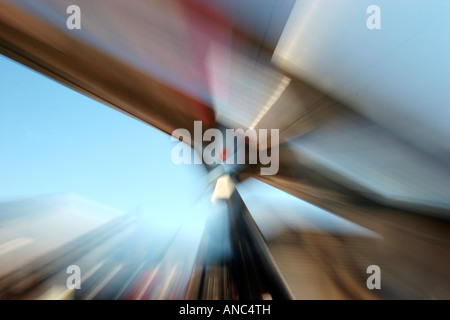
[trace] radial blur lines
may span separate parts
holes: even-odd
[[[373,232],[363,227],[342,218],[278,189],[256,179],[251,178],[237,185],[237,188],[243,200],[267,240],[275,237],[287,229],[302,231],[348,235],[379,238],[380,236]]]
[[[208,56],[207,65],[210,84],[217,121],[235,128],[255,128],[261,120],[268,112],[274,104],[280,97],[290,83],[290,79],[273,69],[233,52],[228,48],[217,45],[211,45]]]

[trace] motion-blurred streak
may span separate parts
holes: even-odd
[[[23,236],[6,242],[2,238],[2,257],[0,265],[0,298],[5,299],[184,299],[202,232],[201,223],[187,221],[174,233],[153,219],[137,214],[124,214],[112,211],[80,198],[72,196],[56,196],[9,202],[2,205],[1,225],[3,238],[13,238],[12,234]],[[69,275],[65,270],[71,265],[79,266],[81,271],[81,289],[71,289],[65,286]]]
[[[4,0],[0,2],[0,52],[75,89],[169,134],[181,127],[193,134],[194,120],[201,120],[204,128],[263,128],[280,130],[280,168],[275,176],[261,176],[258,164],[206,166],[209,181],[205,190],[208,200],[212,187],[214,210],[195,205],[182,209],[183,219],[167,221],[163,209],[148,216],[107,210],[89,203],[73,207],[58,198],[32,200],[32,205],[17,202],[0,204],[0,299],[428,299],[450,299],[450,178],[449,163],[450,119],[448,16],[448,1],[378,1],[383,15],[381,30],[370,30],[365,26],[367,3],[351,1],[199,0],[156,1]],[[82,30],[66,29],[66,6],[77,3],[82,9]],[[66,266],[73,264],[83,269],[81,290],[66,288]],[[370,290],[366,285],[368,265],[380,266],[382,289]],[[174,200],[190,186],[170,185]],[[150,183],[169,184],[170,176]]]
[[[158,19],[160,25],[152,26],[153,20],[144,18],[139,21],[150,26],[163,46],[144,40],[136,42],[135,36],[146,37],[149,33],[145,28],[141,29],[134,18],[152,10],[145,4],[146,10],[140,11],[133,7],[121,14],[122,2],[108,3],[105,7],[108,12],[115,13],[110,17],[105,13],[100,2],[85,2],[83,6],[83,23],[93,24],[93,28],[84,28],[78,31],[94,34],[86,39],[68,30],[66,26],[66,7],[61,6],[62,2],[24,2],[1,1],[0,6],[0,52],[67,85],[104,103],[170,134],[176,128],[192,128],[194,120],[203,120],[205,128],[214,123],[214,117],[210,106],[206,89],[206,81],[201,73],[203,67],[185,63],[207,48],[191,46],[193,42],[171,40],[174,34],[166,34],[165,26],[178,19]],[[177,14],[183,16],[183,9],[163,1],[156,1],[154,5],[168,9],[167,15]],[[102,40],[105,32],[115,39],[115,46],[110,47]],[[178,23],[174,22],[180,40],[189,34]],[[199,10],[188,6],[185,14],[204,16]],[[117,19],[131,27],[116,33]],[[166,80],[158,74],[162,73],[177,83]],[[178,82],[189,86],[189,90],[179,87]],[[195,37],[198,33],[196,27],[192,31]],[[160,71],[148,71],[149,66]],[[155,49],[160,53],[152,56]],[[214,36],[213,27],[207,27],[211,31]],[[159,56],[163,56],[163,60],[158,59]],[[147,47],[153,49],[148,52]],[[175,65],[183,68],[174,68]],[[164,65],[165,69],[159,69]],[[183,72],[187,68],[189,72]]]
[[[364,118],[351,113],[341,112],[338,116],[322,120],[315,128],[305,135],[288,143],[292,151],[296,154],[298,161],[308,167],[321,172],[347,186],[377,201],[394,206],[427,212],[433,211],[437,215],[448,218],[450,203],[448,192],[450,188],[450,170],[438,160],[412,146]]]
[[[226,17],[217,10],[213,10],[205,4],[201,6],[194,1],[177,0],[173,1],[163,1],[153,0],[149,1],[133,0],[125,2],[117,0],[99,1],[95,2],[83,0],[72,1],[68,0],[59,1],[51,0],[36,1],[20,0],[14,1],[14,5],[18,5],[47,22],[60,31],[127,64],[204,103],[209,103],[209,96],[205,66],[203,62],[206,56],[209,44],[213,42],[228,46],[231,39],[229,27]],[[82,28],[73,32],[66,28],[66,8],[71,5],[78,5],[82,10]]]
[[[15,298],[53,273],[60,268],[66,268],[71,265],[70,260],[85,252],[104,239],[133,221],[133,217],[98,205],[73,195],[62,195],[28,200],[17,200],[0,204],[1,210],[0,220],[2,231],[1,236],[3,245],[26,238],[27,241],[22,240],[20,246],[16,246],[7,252],[3,252],[0,262],[0,298]]]
[[[207,62],[207,66],[212,96],[212,101],[215,111],[217,122],[232,128],[253,129],[258,126],[262,118],[267,114],[274,104],[281,96],[290,82],[289,78],[266,66],[231,51],[229,48],[214,44],[212,44],[209,51]]]
[[[364,15],[368,6],[366,2],[355,2],[351,0],[334,1],[320,0],[316,1],[296,1],[279,40],[272,59],[273,63],[282,69],[306,81],[367,117],[379,125],[396,134],[411,144],[448,162],[450,158],[450,145],[447,139],[450,135],[450,128],[447,120],[450,116],[450,94],[448,88],[450,84],[450,67],[447,60],[450,55],[450,45],[448,39],[450,24],[448,17],[449,3],[444,0],[438,0],[431,3],[425,0],[411,1],[403,0],[394,2],[387,0],[378,1],[377,5],[382,11],[382,25],[380,30],[369,30],[365,23],[369,15]]]
[[[318,190],[309,189],[299,181],[286,177],[264,177],[260,179],[273,186],[265,186],[263,182],[254,180],[245,182],[241,189],[243,198],[266,238],[268,247],[294,295],[296,299],[450,299],[450,276],[448,266],[450,262],[450,243],[449,222],[381,206],[368,202],[343,200]],[[307,217],[312,211],[328,210],[379,235],[378,237],[359,236],[343,229],[339,232],[328,230],[319,226],[331,226],[334,230],[339,224],[332,225],[332,219],[327,218],[323,221],[317,216]],[[366,288],[367,266],[377,264],[382,270],[382,290],[371,291]],[[293,197],[304,198],[319,208],[310,205],[294,206],[284,210],[273,204],[283,198],[289,198],[293,201],[302,201]],[[273,224],[276,220],[276,230],[267,228],[267,224]],[[282,194],[280,187],[286,189],[289,194]],[[301,225],[294,222],[302,220]]]

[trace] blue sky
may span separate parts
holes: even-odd
[[[0,201],[48,194],[73,193],[123,211],[140,208],[148,214],[163,213],[165,218],[180,219],[201,198],[202,210],[210,211],[209,194],[205,188],[206,173],[201,165],[174,165],[170,157],[175,142],[170,141],[170,136],[87,97],[0,55]]]

